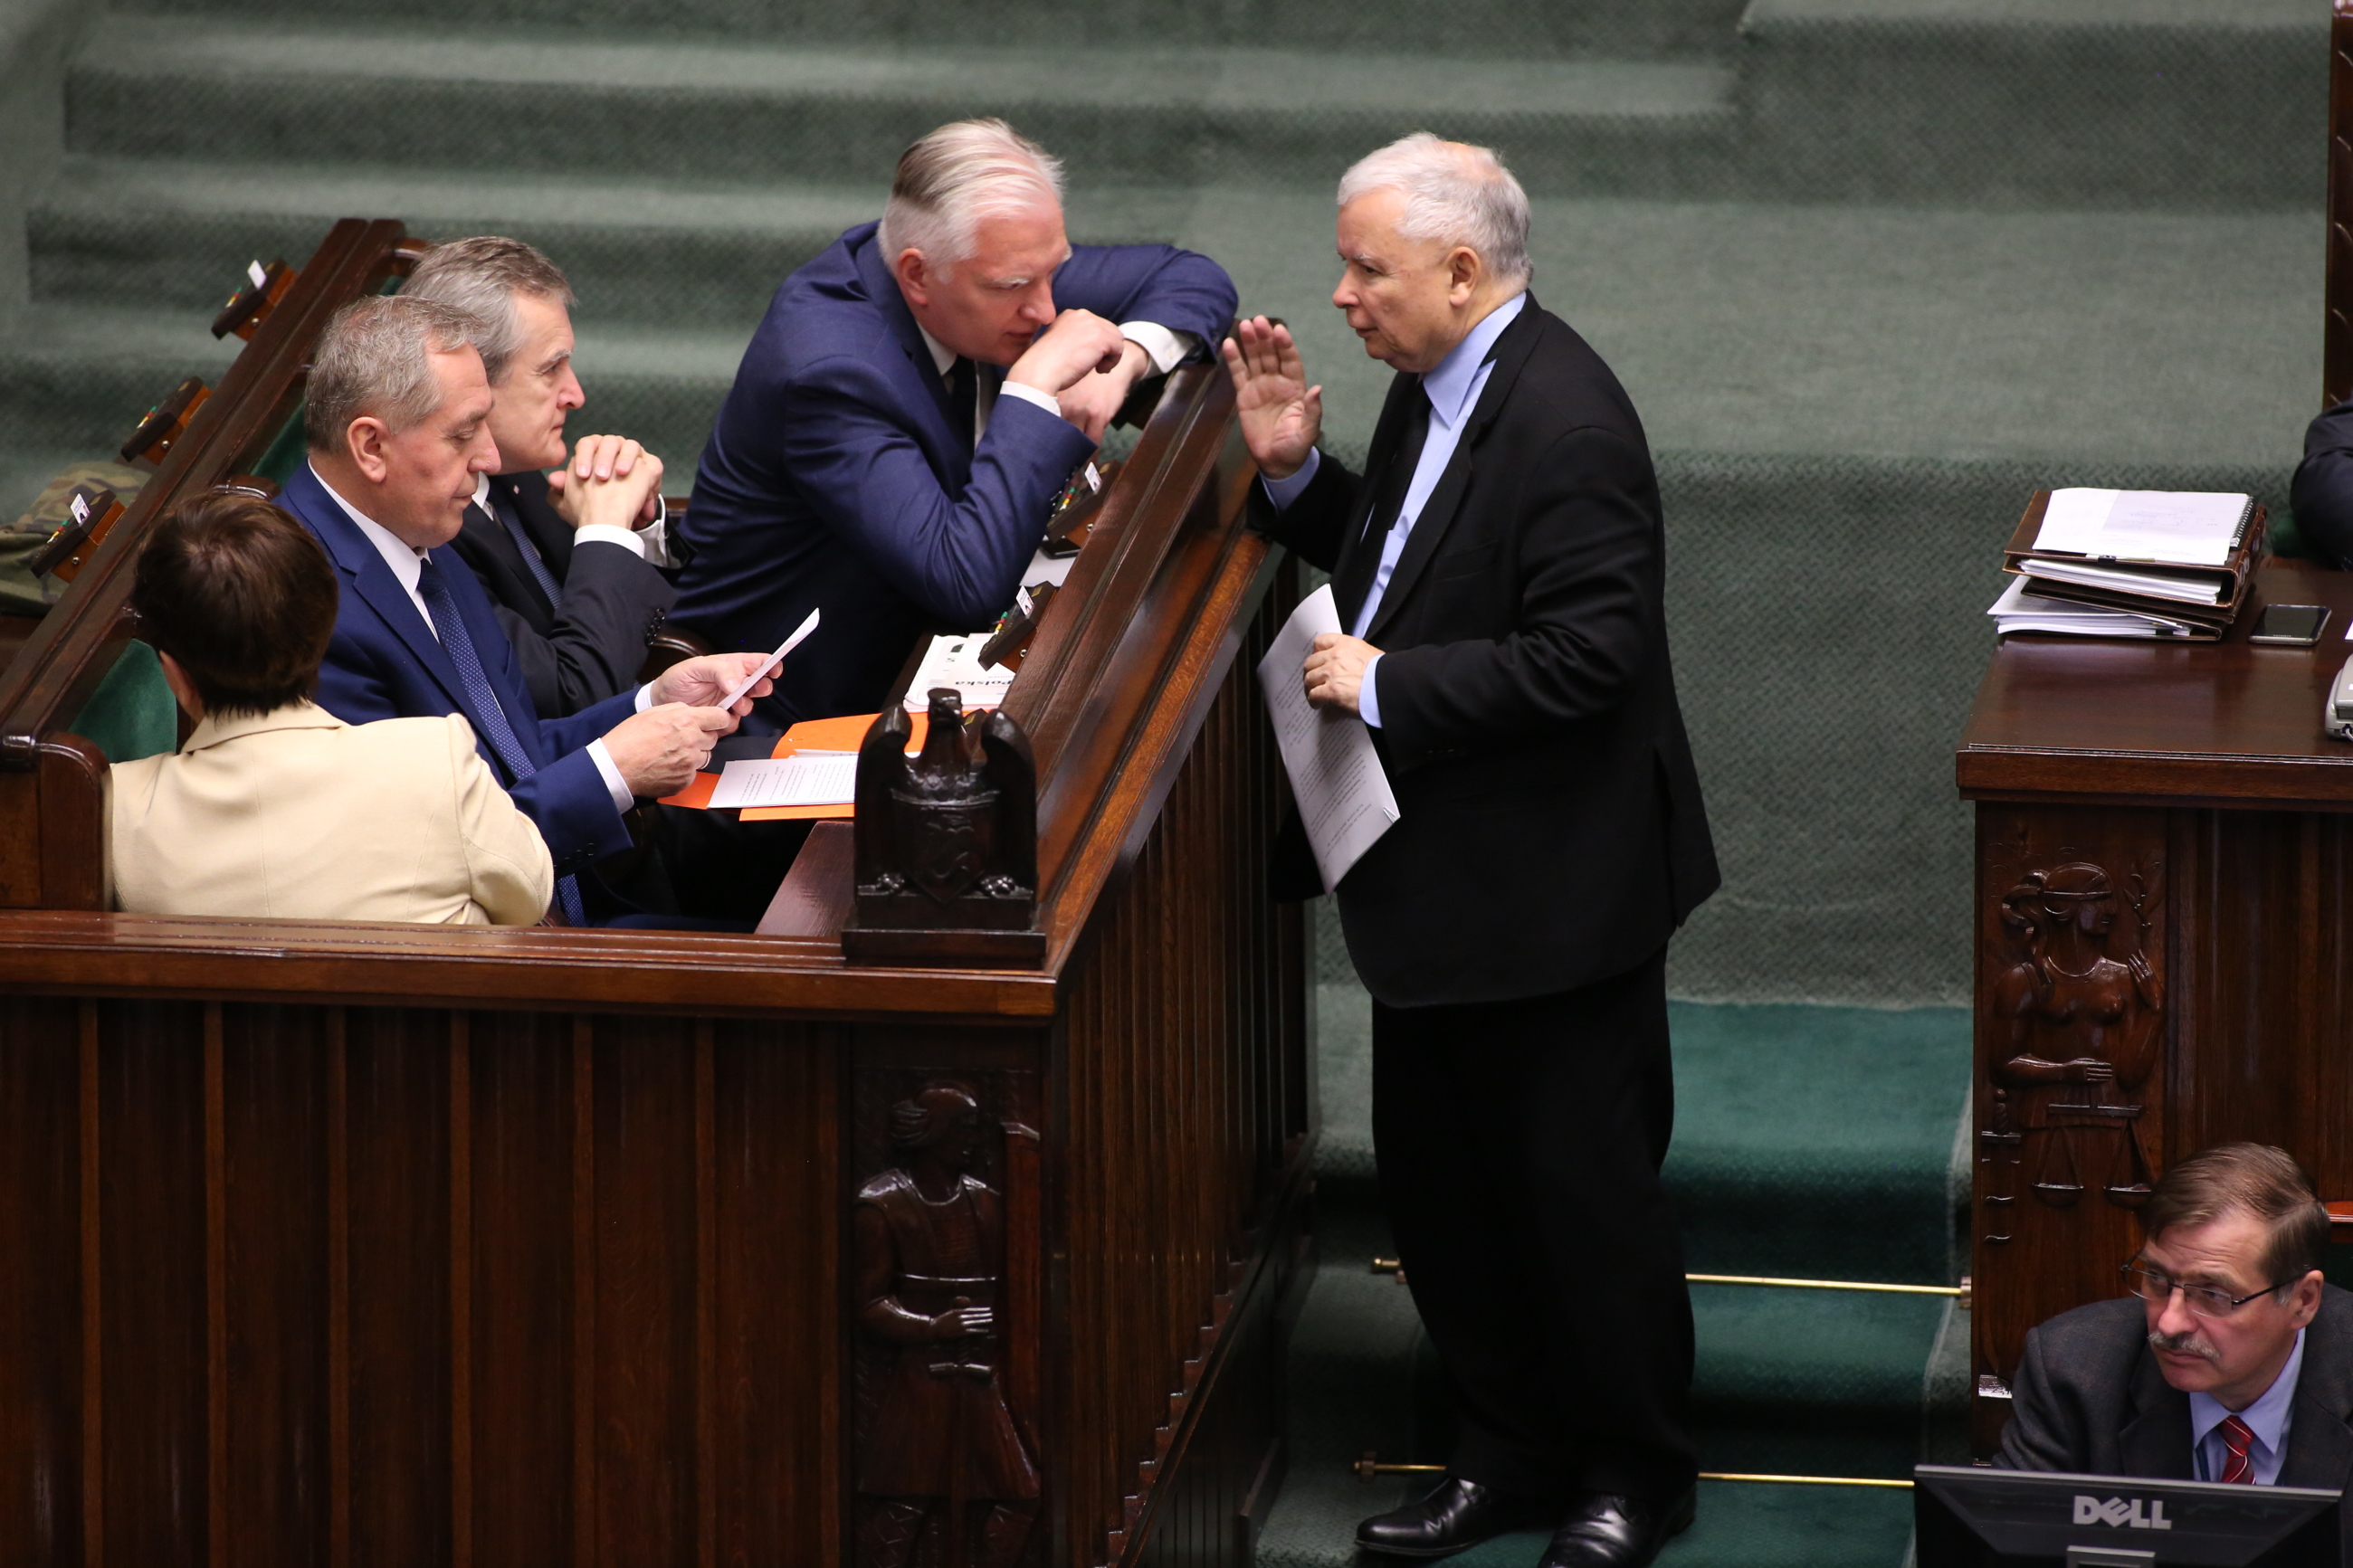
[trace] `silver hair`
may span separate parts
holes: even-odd
[[[1060,163],[999,118],[985,118],[944,124],[911,145],[900,160],[877,237],[887,262],[912,247],[945,271],[973,255],[977,227],[982,219],[1061,203],[1064,178]]]
[[[482,236],[438,244],[419,261],[401,292],[402,297],[436,300],[459,307],[480,318],[486,330],[475,345],[482,355],[487,378],[494,387],[501,384],[520,346],[521,330],[512,301],[517,294],[554,300],[568,309],[576,300],[564,274],[543,253],[524,242],[502,237]]]
[[[1525,286],[1533,273],[1527,248],[1531,213],[1525,190],[1493,149],[1443,141],[1427,132],[1409,134],[1358,161],[1342,175],[1336,199],[1341,207],[1377,190],[1396,189],[1408,198],[1397,229],[1403,236],[1472,248],[1499,282]]]
[[[338,451],[352,421],[371,415],[396,432],[410,428],[430,416],[440,403],[440,388],[430,361],[434,353],[477,346],[486,329],[479,317],[452,304],[399,295],[369,297],[344,306],[330,320],[316,346],[304,393],[304,430],[312,451]]]

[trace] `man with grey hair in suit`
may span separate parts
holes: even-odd
[[[544,718],[572,714],[637,684],[649,634],[676,601],[676,591],[657,567],[667,563],[659,487],[664,466],[635,440],[611,435],[584,436],[566,455],[566,416],[586,401],[574,367],[573,293],[566,278],[544,254],[519,239],[483,235],[436,245],[418,264],[401,294],[461,308],[483,321],[480,358],[495,399],[489,424],[500,461],[496,471],[477,476],[475,494],[453,548],[491,594],[535,705]]]
[[[2326,1282],[2322,1268],[2331,1222],[2301,1166],[2282,1149],[2243,1142],[2208,1149],[2171,1166],[2137,1212],[2145,1244],[2122,1268],[2119,1298],[2076,1308],[2029,1331],[2012,1387],[2012,1412],[1995,1460],[2003,1468],[2341,1489],[2353,1480],[2353,1295]],[[2353,1563],[2353,1510],[2338,1521],[2346,1561]]]
[[[1333,576],[1343,633],[1319,637],[1300,675],[1310,700],[1369,726],[1402,815],[1337,884],[1337,906],[1351,957],[1374,998],[1374,1128],[1381,1193],[1418,1306],[1450,1377],[1461,1431],[1448,1476],[1429,1496],[1359,1527],[1362,1548],[1406,1557],[1444,1557],[1508,1530],[1551,1529],[1546,1568],[1641,1568],[1693,1517],[1696,1460],[1687,1418],[1694,1339],[1677,1223],[1660,1175],[1673,1117],[1662,964],[1668,937],[1718,879],[1677,700],[1664,626],[1663,519],[1644,435],[1630,399],[1598,353],[1530,295],[1526,195],[1492,152],[1418,133],[1370,155],[1345,173],[1338,190],[1336,305],[1372,355],[1397,371],[1360,478],[1319,447],[1322,402],[1288,330],[1259,317],[1224,348],[1269,531]],[[1296,897],[1323,891],[1294,822],[1279,875]]]

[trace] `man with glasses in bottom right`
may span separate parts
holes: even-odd
[[[2031,1330],[2013,1389],[2013,1414],[1995,1458],[1997,1468],[2342,1489],[2353,1476],[2353,1294],[2326,1283],[2321,1269],[2331,1223],[2300,1165],[2281,1149],[2244,1142],[2215,1146],[2173,1166],[2156,1185],[2138,1215],[2147,1242],[2123,1269],[2124,1298],[2075,1309]]]

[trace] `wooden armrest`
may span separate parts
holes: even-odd
[[[157,468],[211,393],[202,379],[190,376],[151,410],[119,451],[124,462]]]
[[[249,265],[247,282],[226,304],[212,322],[211,332],[216,340],[233,333],[242,340],[250,342],[273,309],[293,285],[298,273],[281,258],[272,260],[266,268],[257,260]]]
[[[690,658],[704,656],[714,651],[704,640],[691,633],[670,626],[666,622],[657,626],[647,638],[647,656],[637,678],[640,683],[649,682],[672,667]]]

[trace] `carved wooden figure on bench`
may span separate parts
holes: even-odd
[[[961,1083],[936,1079],[890,1110],[890,1141],[899,1163],[860,1187],[853,1220],[859,1324],[890,1350],[882,1358],[860,1357],[860,1568],[1011,1568],[1022,1559],[1043,1491],[1033,1443],[1008,1396],[1004,1347],[1011,1325],[1003,1319],[1006,1229],[1001,1194],[976,1174],[986,1123],[976,1094]]]
[[[856,913],[843,935],[844,951],[853,963],[1032,964],[1044,956],[1044,934],[1034,930],[1037,889],[1036,770],[1027,738],[1012,719],[995,710],[965,718],[958,691],[942,688],[930,692],[927,733],[919,757],[904,755],[912,726],[902,706],[881,713],[860,746],[856,782]]]

